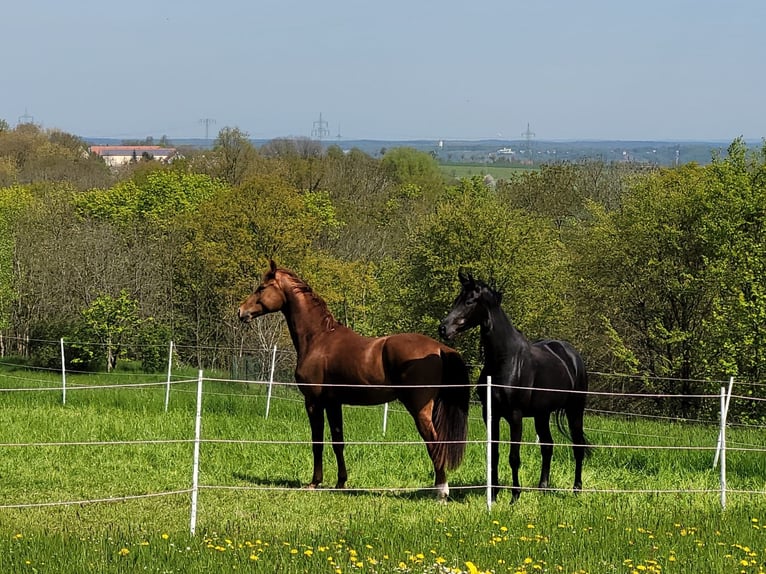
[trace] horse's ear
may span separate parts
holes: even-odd
[[[463,286],[467,286],[470,282],[468,278],[461,272],[463,271],[458,271],[458,277],[460,282]]]
[[[276,272],[277,268],[277,266],[274,260],[272,259],[270,259],[270,271],[272,274]]]

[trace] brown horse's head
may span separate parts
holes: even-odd
[[[286,301],[284,293],[276,279],[277,267],[275,262],[271,259],[270,264],[270,269],[264,275],[261,282],[258,286],[245,300],[240,306],[238,310],[238,316],[241,321],[248,322],[254,318],[262,315],[278,311],[282,308]]]

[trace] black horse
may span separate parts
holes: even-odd
[[[462,289],[455,301],[451,310],[439,327],[440,335],[449,341],[458,333],[479,325],[485,361],[477,388],[483,408],[484,419],[487,424],[486,383],[487,377],[491,377],[492,391],[491,449],[491,469],[492,501],[496,498],[499,489],[498,478],[498,442],[500,417],[505,418],[510,423],[511,437],[509,461],[512,471],[512,501],[518,500],[521,489],[519,481],[520,451],[523,417],[534,417],[536,432],[539,438],[542,460],[539,489],[548,489],[553,445],[549,424],[551,414],[555,412],[558,429],[572,441],[575,463],[574,491],[582,489],[581,473],[583,460],[589,449],[583,429],[583,419],[588,383],[583,358],[565,341],[548,339],[532,343],[515,328],[501,307],[502,294],[481,281],[459,273]],[[568,421],[569,432],[562,426],[564,413]]]

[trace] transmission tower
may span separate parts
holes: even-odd
[[[525,141],[525,145],[526,153],[528,157],[529,161],[533,161],[532,154],[532,141],[536,134],[530,130],[530,126],[528,122],[526,131],[521,134]]]
[[[28,114],[28,112],[25,108],[25,113],[21,116],[18,119],[18,123],[19,125],[24,124],[33,124],[34,122],[34,117]]]
[[[199,120],[199,122],[205,126],[205,139],[209,141],[209,131],[210,125],[212,125],[216,124],[216,120],[211,118],[204,118]]]
[[[313,122],[312,137],[316,137],[321,143],[323,137],[330,135],[330,131],[328,127],[328,123],[322,119],[322,114],[320,113],[318,120]]]

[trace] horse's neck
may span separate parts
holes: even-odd
[[[328,321],[332,329],[336,322],[325,306],[318,303],[314,296],[308,293],[293,289],[292,284],[283,289],[286,297],[286,303],[282,309],[296,352],[300,358],[307,353],[313,340],[319,334],[328,330]]]
[[[511,360],[515,360],[524,355],[528,354],[530,349],[530,343],[522,333],[514,327],[500,306],[489,308],[487,321],[481,327],[481,336],[486,358],[496,364]]]

